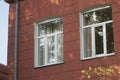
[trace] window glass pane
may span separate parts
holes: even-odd
[[[97,26],[99,27],[95,27],[95,42],[96,50],[96,54],[103,54],[103,26]]]
[[[45,29],[44,25],[37,25],[39,26],[38,29],[38,36],[42,36],[45,35]]]
[[[63,60],[63,34],[58,34],[57,37],[57,58],[58,56],[57,62],[62,62]]]
[[[58,25],[57,30],[59,31],[63,31],[63,26],[62,22],[63,24],[62,20],[59,20],[57,23],[57,27]]]
[[[53,24],[50,22],[46,23],[45,22],[46,27],[46,31],[45,29],[46,34],[50,34],[53,33],[54,28],[54,24]]]
[[[41,24],[40,23],[38,29],[39,33],[38,31],[38,36],[42,36],[48,34],[54,33],[58,31],[62,31],[62,27],[63,29],[62,24],[62,20],[56,20],[54,21]]]
[[[39,39],[38,40],[38,61],[39,65],[44,65],[45,63],[45,40],[46,42],[45,38],[41,38]]]
[[[55,37],[53,35],[52,37],[48,37],[47,43],[48,51],[48,63],[52,63],[55,62]]]
[[[62,62],[63,60],[63,33],[62,35],[63,28],[62,19],[59,18],[55,18],[57,19],[46,20],[38,24],[38,65],[48,65],[54,63],[52,64],[57,64],[57,62]]]
[[[106,31],[107,43],[107,53],[113,53],[114,51],[114,43],[113,30],[113,24],[112,23],[108,23],[107,25],[106,23]]]
[[[98,23],[107,21],[112,20],[112,11],[111,7],[103,9],[102,9],[90,12],[86,13],[83,14],[84,18],[84,25],[88,25]]]
[[[84,38],[83,42],[84,40],[84,57],[88,57],[92,56],[92,43],[91,39],[92,41],[91,28],[90,27],[88,28],[83,29]]]
[[[51,25],[48,23],[44,24],[45,26],[45,34],[51,34],[52,33],[51,29]]]

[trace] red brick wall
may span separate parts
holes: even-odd
[[[117,16],[120,16],[120,1],[118,0],[25,0],[18,3],[20,4],[19,15],[19,31],[18,56],[18,80],[80,80],[80,79],[82,75],[80,70],[88,68],[88,66],[92,66],[103,65],[103,63],[106,65],[113,65],[120,66],[120,61],[119,63],[120,57],[120,31],[120,27],[119,29],[120,23],[120,18]],[[86,9],[101,4],[112,4],[113,15],[114,27],[114,36],[115,48],[115,52],[116,54],[114,56],[106,57],[95,59],[80,61],[80,41],[79,26],[80,28],[79,21],[79,12]],[[34,22],[36,22],[51,16],[61,16],[63,17],[64,33],[64,63],[59,65],[50,66],[39,68],[34,68]],[[11,4],[10,6],[9,23],[9,31],[8,50],[8,62],[10,69],[10,71],[9,80],[13,80],[13,60],[14,40],[14,32],[15,8],[15,4]],[[114,77],[117,79],[112,78],[112,80],[119,80],[120,77]],[[95,78],[91,80],[99,80]]]
[[[8,80],[8,67],[4,65],[0,64],[0,80]]]

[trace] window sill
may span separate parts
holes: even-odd
[[[65,62],[60,62],[58,63],[54,63],[43,65],[34,66],[34,68],[39,68],[51,66],[63,64]]]
[[[109,54],[105,54],[93,56],[93,57],[81,58],[81,60],[86,60],[98,58],[104,57],[111,56],[115,55],[115,53],[111,53]]]

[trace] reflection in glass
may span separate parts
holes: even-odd
[[[103,54],[103,27],[101,26],[97,26],[99,27],[95,27],[95,42],[96,50],[96,54]]]
[[[106,23],[106,31],[107,43],[107,53],[113,53],[114,51],[114,43],[113,30],[113,24],[112,23],[108,23],[107,25]]]
[[[45,35],[45,27],[40,25],[39,24],[38,31],[38,36],[42,36]]]
[[[84,18],[84,25],[88,25],[98,23],[107,21],[112,20],[112,11],[111,7],[103,9],[102,9],[90,12],[86,13],[83,14]]]
[[[63,29],[62,24],[62,20],[59,20],[50,22],[47,23],[39,24],[38,30],[39,32],[38,31],[38,36],[42,36],[46,34],[49,34],[54,33],[58,31],[62,31],[62,27]]]
[[[57,55],[58,59],[57,62],[62,62],[63,60],[63,34],[58,34],[57,37]]]
[[[63,33],[62,35],[63,31],[63,28],[62,19],[56,18],[58,19],[48,20],[39,24],[38,25],[38,54],[39,52],[38,56],[39,64],[40,65],[54,64],[52,63],[56,64],[58,62],[62,62],[63,60]]]
[[[41,38],[39,39],[38,40],[38,45],[39,43],[38,48],[38,61],[39,65],[44,65],[45,63],[45,59],[44,61],[45,57],[45,38]]]
[[[59,31],[63,31],[63,24],[62,23],[64,22],[60,21],[57,23],[57,30]]]
[[[48,63],[56,62],[55,61],[55,45],[54,36],[50,37],[48,37],[47,45],[48,49]]]
[[[85,52],[84,57],[91,57],[92,55],[92,40],[91,42],[92,37],[91,32],[91,28],[90,27],[88,28],[83,29],[84,35],[84,54]]]

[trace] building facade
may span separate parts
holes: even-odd
[[[120,56],[120,47],[119,49],[120,43],[120,27],[119,29],[120,23],[120,18],[119,20],[120,12],[120,1],[118,0],[21,0],[17,3],[19,3],[19,10],[18,8],[19,13],[18,18],[19,18],[18,23],[18,57],[17,63],[18,61],[17,76],[18,80],[83,80],[84,77],[81,71],[90,67],[101,66],[112,66],[119,71],[120,69],[120,62],[119,64]],[[8,52],[8,64],[10,68],[9,76],[9,80],[13,80],[14,68],[14,51],[15,29],[15,21],[16,3],[12,0],[5,0],[9,3],[10,3],[9,18],[9,29]],[[119,75],[109,76],[108,80],[118,80],[120,79]],[[98,80],[98,77],[95,76],[90,79],[93,80]]]
[[[8,80],[8,67],[2,64],[0,64],[0,80]]]

